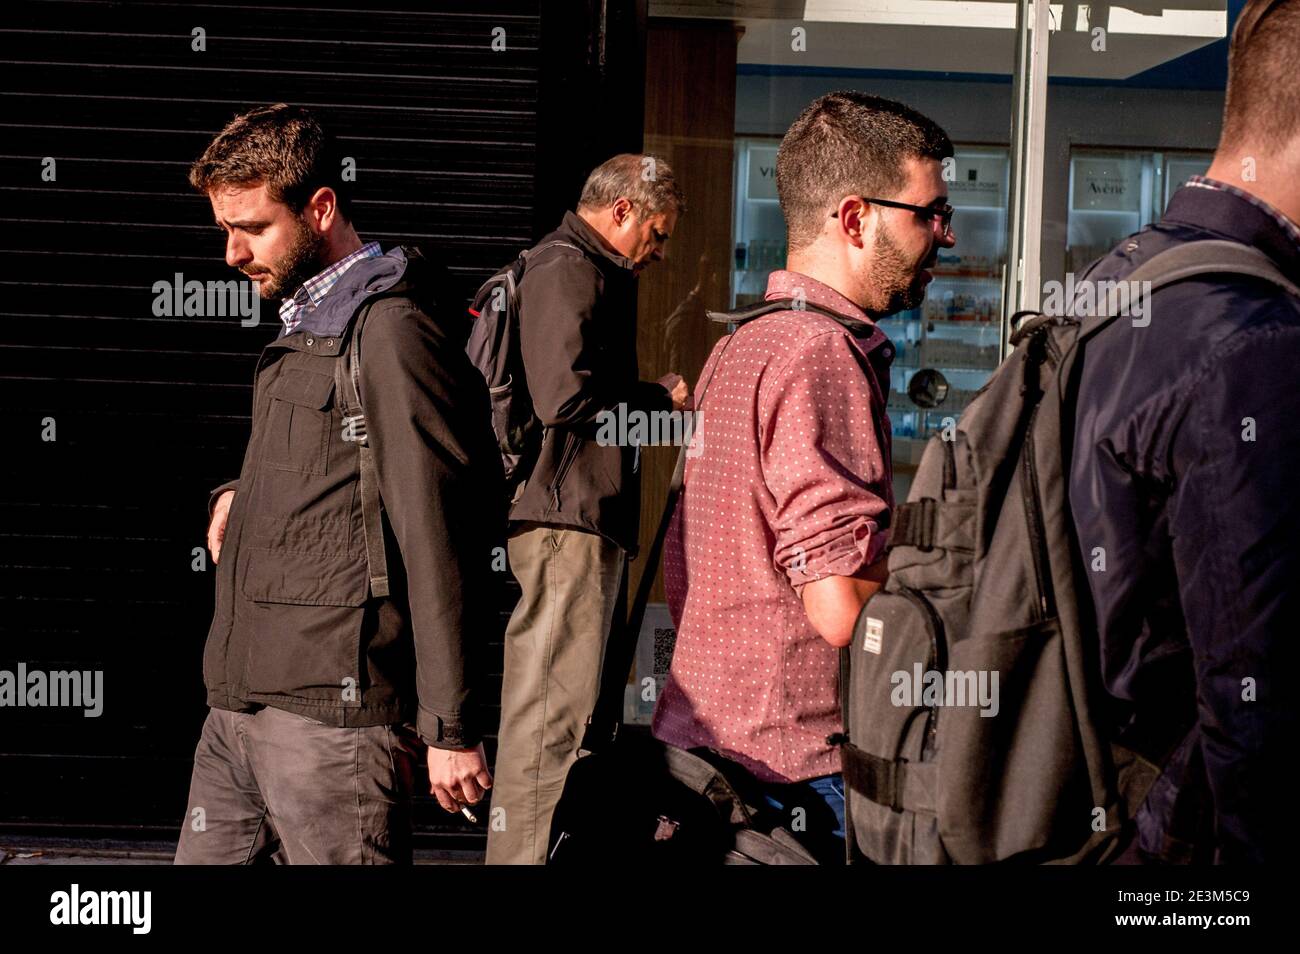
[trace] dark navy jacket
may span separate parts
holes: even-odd
[[[1109,692],[1152,719],[1185,717],[1196,726],[1179,748],[1139,814],[1140,848],[1166,861],[1289,861],[1298,843],[1291,788],[1300,696],[1295,683],[1300,614],[1300,301],[1265,282],[1215,277],[1178,283],[1155,294],[1145,328],[1122,317],[1085,345],[1070,486],[1071,504],[1098,618],[1104,679]],[[1204,238],[1236,240],[1266,253],[1290,280],[1300,285],[1300,249],[1277,220],[1246,200],[1227,192],[1186,186],[1175,194],[1162,220],[1129,238],[1093,267],[1089,279],[1119,279],[1150,257],[1173,244]],[[1097,546],[1104,549],[1105,569],[1098,571]]]

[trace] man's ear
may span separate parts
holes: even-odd
[[[634,213],[634,207],[630,200],[624,197],[619,197],[611,207],[611,213],[615,224],[620,227],[626,224],[632,217]]]
[[[337,195],[331,187],[321,187],[315,191],[307,201],[302,214],[306,219],[310,228],[315,232],[322,235],[326,234],[341,217],[338,207]]]
[[[855,247],[863,247],[866,243],[866,234],[870,226],[870,205],[858,197],[849,196],[842,199],[837,210],[837,221],[841,230]]]

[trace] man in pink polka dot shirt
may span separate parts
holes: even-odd
[[[842,729],[838,696],[838,649],[850,643],[857,614],[886,578],[884,557],[893,502],[887,398],[893,346],[874,321],[921,303],[939,250],[955,244],[941,162],[954,152],[943,129],[906,106],[854,91],[824,95],[806,108],[784,137],[777,159],[777,187],[788,231],[789,269],[771,274],[766,297],[810,305],[760,316],[717,345],[700,376],[702,452],[687,461],[684,490],[664,549],[667,598],[678,632],[671,669],[654,714],[654,735],[681,748],[708,746],[747,769],[776,808],[823,861],[843,861],[843,796],[838,755],[826,738]]]

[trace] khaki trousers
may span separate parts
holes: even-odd
[[[501,716],[486,860],[488,864],[545,864],[551,818],[596,701],[606,645],[622,581],[624,551],[600,535],[574,529],[540,526],[516,534],[509,541],[510,566],[523,591],[506,631]]]

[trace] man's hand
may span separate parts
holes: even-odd
[[[670,373],[659,379],[657,383],[664,387],[670,394],[674,411],[680,411],[690,409],[691,398],[689,388],[686,382],[679,374]]]
[[[440,749],[429,746],[427,762],[432,792],[443,809],[453,814],[460,811],[462,805],[472,805],[481,800],[485,792],[492,787],[493,779],[488,769],[483,744],[469,749]]]
[[[214,565],[218,563],[221,548],[223,543],[230,509],[236,491],[228,490],[220,494],[214,506],[207,534],[207,546],[212,555]]]

